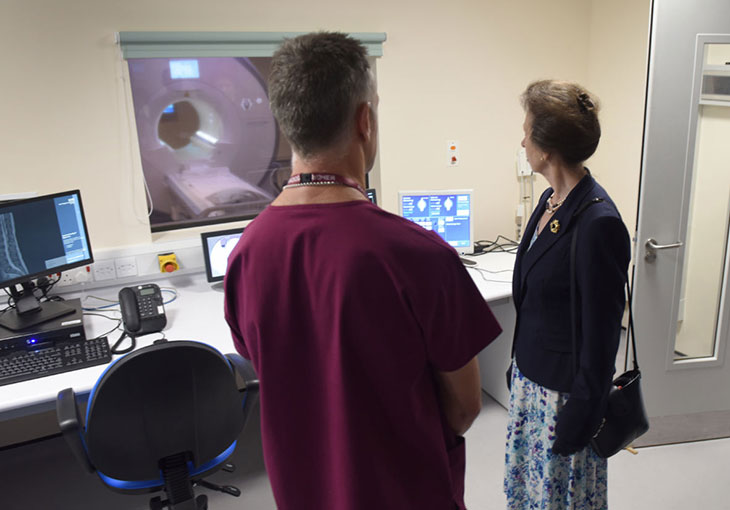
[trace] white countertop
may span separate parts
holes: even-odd
[[[158,283],[163,288],[174,288],[177,293],[176,299],[164,307],[169,321],[164,333],[167,340],[195,340],[207,343],[224,353],[235,352],[229,330],[223,316],[223,292],[221,283],[210,285],[202,273],[171,278]],[[109,365],[101,365],[22,382],[0,386],[0,421],[52,409],[59,391],[72,386],[77,394],[88,394],[98,378]],[[515,255],[506,253],[491,253],[472,258],[477,261],[477,266],[467,266],[468,271],[487,302],[511,297],[511,281]],[[107,303],[94,298],[100,297],[117,301],[118,287],[109,287],[78,294],[65,296],[69,298],[80,297],[84,308],[98,307]],[[85,315],[85,326],[87,337],[92,338],[105,333],[114,327],[115,322],[95,315]],[[151,334],[137,339],[137,347],[148,345],[160,338],[161,334]],[[111,346],[120,335],[120,331],[115,331],[108,336]],[[119,317],[119,313],[110,310],[97,312],[112,317]],[[162,292],[166,302],[174,295],[170,292]]]

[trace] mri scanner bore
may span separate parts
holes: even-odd
[[[150,195],[150,223],[153,231],[253,217],[263,210],[278,194],[290,173],[291,148],[281,134],[269,107],[265,78],[268,74],[270,58],[159,58],[129,60],[130,80],[143,172]]]

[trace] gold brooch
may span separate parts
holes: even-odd
[[[559,232],[560,228],[560,224],[558,220],[554,219],[550,224],[550,230],[553,234],[557,234]]]

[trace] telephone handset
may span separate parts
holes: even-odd
[[[165,315],[161,291],[157,284],[145,284],[132,287],[122,288],[119,293],[119,300],[125,333],[131,337],[135,337],[160,331],[166,326],[167,320]]]

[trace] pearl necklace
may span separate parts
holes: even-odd
[[[546,203],[546,211],[551,214],[553,213],[560,208],[560,206],[564,203],[567,196],[565,197],[561,200],[554,204],[550,203],[555,195],[554,191],[553,193],[548,199]]]

